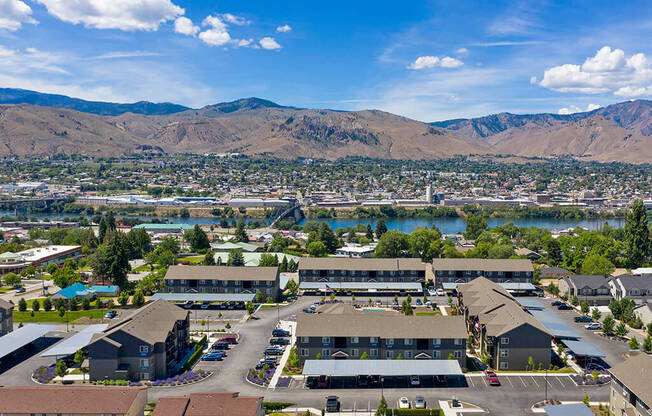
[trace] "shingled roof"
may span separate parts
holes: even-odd
[[[378,271],[425,270],[425,264],[419,258],[360,258],[338,257],[332,257],[316,258],[310,257],[308,258],[302,258],[299,262],[299,269],[316,270],[344,270],[367,271]]]
[[[650,380],[652,380],[652,357],[642,353],[630,358],[623,362],[614,366],[609,370],[615,378],[616,378],[637,396],[648,406],[652,408],[652,390],[650,387]]]
[[[165,277],[166,280],[203,280],[248,281],[276,281],[278,274],[278,267],[247,267],[243,266],[239,267],[229,266],[197,266],[175,265],[169,267]]]
[[[499,271],[512,272],[533,272],[533,266],[529,259],[491,259],[469,258],[439,258],[433,260],[433,267],[434,271],[441,270],[480,271],[491,272]]]
[[[154,409],[153,416],[208,416],[225,415],[254,416],[262,405],[263,397],[241,396],[237,393],[225,392],[215,393],[193,393],[188,396],[178,397],[165,397],[161,398]]]

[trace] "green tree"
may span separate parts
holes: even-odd
[[[164,237],[160,244],[159,244],[157,248],[159,247],[163,250],[167,250],[171,252],[175,255],[179,254],[180,250],[179,241],[178,243],[177,239],[172,236],[168,235],[169,236]]]
[[[612,333],[613,333],[614,328],[615,324],[615,320],[611,314],[608,314],[603,321],[602,325],[602,329],[603,333],[608,335]]]
[[[648,335],[644,340],[642,347],[643,351],[648,352],[652,351],[652,337],[651,337]]]
[[[35,313],[36,312],[40,310],[40,303],[39,299],[34,299],[32,302],[32,309]]]
[[[597,307],[594,307],[592,310],[591,315],[592,319],[596,320],[597,321],[600,319],[601,315],[601,313]]]
[[[98,239],[100,243],[103,243],[106,235],[107,229],[106,221],[104,217],[101,217],[99,224]]]
[[[287,256],[284,255],[282,260],[279,266],[279,271],[282,272],[288,272],[288,263]]]
[[[589,254],[584,258],[581,269],[583,274],[590,275],[598,275],[609,276],[613,272],[615,268],[614,264],[610,261],[604,256],[597,254]]]
[[[529,356],[528,360],[527,369],[531,370],[529,371],[534,371],[535,369],[535,362],[532,356]]]
[[[66,313],[66,311],[64,307],[62,306],[58,308],[58,313],[59,317],[64,317],[64,316]]]
[[[210,249],[210,243],[207,235],[199,225],[195,225],[192,231],[190,231],[189,242],[192,252],[202,252],[205,250]]]
[[[36,270],[34,266],[30,265],[29,265],[23,269],[20,274],[21,277],[28,277],[32,276],[36,274]]]
[[[89,310],[91,306],[91,303],[89,298],[83,298],[82,303],[82,309],[85,310]]]
[[[50,263],[46,268],[46,272],[51,275],[55,273],[58,268],[59,268],[57,264],[53,263]]]
[[[24,312],[27,310],[27,303],[25,299],[23,298],[22,297],[19,301],[18,305],[19,307],[19,311]]]
[[[267,253],[262,253],[259,260],[259,267],[274,267],[278,266],[278,257],[275,255]]]
[[[375,414],[377,416],[386,416],[388,412],[388,404],[383,394],[381,398],[380,402]]]
[[[245,262],[244,257],[241,250],[234,249],[229,252],[227,263],[228,266],[244,266]]]
[[[481,233],[487,229],[488,225],[486,221],[482,216],[478,216],[471,214],[469,214],[466,219],[466,230],[464,234],[465,238],[473,240],[477,238]]]
[[[637,337],[632,337],[629,343],[629,346],[630,350],[638,350],[639,348],[639,344],[636,338]]]
[[[579,298],[575,295],[574,294],[571,298],[571,304],[574,306],[578,306],[579,304]]]
[[[385,221],[383,219],[379,219],[376,223],[375,232],[377,240],[378,239],[380,239],[384,233],[388,231]]]
[[[149,235],[145,229],[139,228],[141,229],[132,229],[128,232],[126,236],[129,249],[129,253],[130,259],[134,259],[143,258],[148,253],[152,251],[151,239]]]
[[[4,277],[4,281],[6,285],[14,287],[17,287],[21,285],[21,279],[19,276],[12,272],[10,272]]]
[[[72,311],[76,311],[78,306],[78,302],[77,298],[74,298],[74,297],[69,300],[69,309]]]
[[[117,299],[119,304],[124,307],[125,306],[128,304],[129,300],[129,294],[125,291],[121,291]]]
[[[66,364],[64,360],[58,360],[56,364],[55,374],[59,377],[64,377],[67,373],[67,368]]]
[[[617,336],[622,337],[626,336],[628,332],[627,328],[624,322],[620,322],[616,327],[616,329],[615,331]]]
[[[369,356],[367,352],[363,352],[360,357],[361,360],[368,360],[369,358]]]
[[[563,260],[561,247],[559,241],[553,238],[549,238],[545,240],[544,247],[547,253],[548,264],[552,266],[556,266],[560,264]]]
[[[590,309],[590,307],[587,301],[585,300],[583,300],[580,305],[581,310],[582,314],[586,315],[589,313]]]
[[[633,204],[632,210],[628,213],[625,226],[625,248],[626,266],[630,268],[640,267],[648,258],[652,250],[650,240],[650,230],[648,227],[646,210],[641,199],[636,199]]]
[[[215,264],[214,254],[210,251],[208,251],[205,255],[203,263],[203,265],[208,266],[214,266]]]
[[[436,230],[417,228],[412,232],[408,238],[409,250],[412,257],[418,257],[425,262],[431,262],[433,258],[436,258],[440,256],[442,248],[441,234]]]
[[[252,316],[255,311],[255,305],[251,302],[247,302],[246,305],[246,309],[248,314]]]
[[[52,302],[50,298],[48,297],[46,297],[43,301],[43,309],[46,311],[50,311],[52,308]]]
[[[370,240],[373,241],[374,239],[374,234],[371,224],[367,224],[366,228],[366,232],[365,237]]]
[[[139,289],[137,289],[134,293],[132,300],[133,305],[137,307],[140,307],[144,305],[145,301],[143,292]]]
[[[85,357],[84,356],[83,351],[80,349],[76,351],[74,355],[74,362],[79,365],[83,362]]]
[[[406,234],[396,230],[392,230],[383,233],[379,240],[374,252],[374,257],[383,258],[389,258],[404,257],[406,252],[408,252],[410,248],[408,237]]]
[[[237,242],[249,242],[249,240],[245,227],[244,221],[240,220],[237,225],[234,236],[234,241]]]
[[[307,247],[307,251],[310,256],[315,257],[326,257],[328,254],[328,250],[326,246],[323,242],[319,241],[314,241],[310,243],[309,243]]]
[[[651,322],[647,324],[647,335],[651,337],[652,337],[652,322]]]

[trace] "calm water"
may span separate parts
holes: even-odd
[[[549,219],[501,219],[488,219],[489,228],[511,222],[518,226],[533,226],[550,229],[560,229],[581,226],[590,230],[598,230],[606,223],[616,228],[624,226],[625,219],[591,220],[574,220],[568,221]],[[465,220],[460,218],[419,219],[409,218],[401,219],[389,219],[385,221],[388,229],[411,233],[416,227],[429,228],[436,227],[446,235],[465,231]],[[354,226],[359,223],[370,224],[375,227],[376,220],[337,218],[339,219],[313,220],[319,222],[326,221],[332,229]],[[167,221],[171,223],[198,224],[202,225],[219,223],[220,218],[184,218],[172,217]],[[75,215],[43,214],[34,215],[21,213],[29,218],[35,216],[40,219],[62,219],[66,217],[75,218],[80,217]],[[153,219],[164,220],[160,217],[137,216],[142,221],[149,221]],[[0,216],[14,216],[14,211],[0,211]],[[303,225],[307,220],[303,219],[299,224]],[[265,222],[264,218],[258,221]],[[229,224],[234,220],[229,219]]]

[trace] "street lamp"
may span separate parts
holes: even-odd
[[[545,371],[545,402],[547,402],[547,390],[548,384],[547,380],[548,370],[547,368]]]

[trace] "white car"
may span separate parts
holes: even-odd
[[[411,375],[413,376],[410,376],[410,384],[413,386],[419,386],[420,384],[420,380],[419,376],[415,375]]]
[[[584,326],[586,330],[599,330],[602,328],[602,324],[599,322],[591,322],[593,323],[589,323]]]
[[[445,291],[442,289],[437,289],[436,291],[436,295],[439,296],[445,296]]]
[[[399,409],[410,409],[411,407],[411,405],[409,399],[406,397],[401,397],[398,402],[398,405]]]

